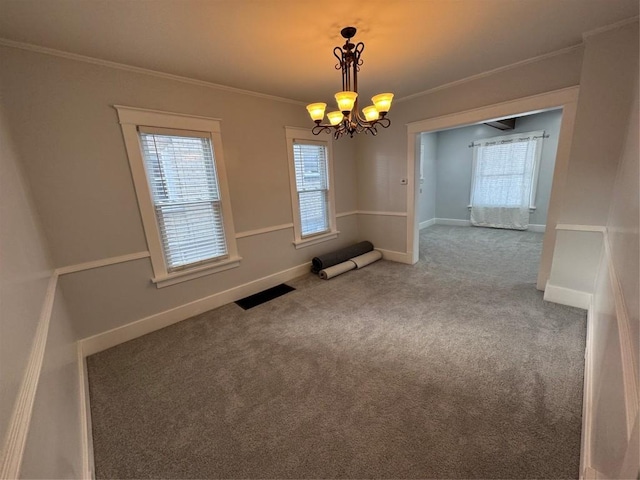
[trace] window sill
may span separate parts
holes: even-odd
[[[304,248],[310,246],[327,241],[337,238],[339,231],[332,231],[317,235],[303,239],[296,239],[293,243],[296,249]]]
[[[191,269],[170,273],[164,276],[152,278],[152,282],[156,285],[157,288],[161,288],[201,277],[238,267],[242,258],[238,256],[211,264],[201,266]]]

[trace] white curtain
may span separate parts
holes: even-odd
[[[490,138],[476,143],[474,147],[474,165],[472,179],[471,208],[471,224],[477,226],[523,230],[528,228],[530,207],[534,207],[535,191],[542,139],[545,133],[541,131]]]

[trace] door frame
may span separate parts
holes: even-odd
[[[408,178],[407,199],[407,250],[410,262],[414,264],[418,261],[419,251],[417,212],[418,195],[417,154],[417,142],[421,133],[437,131],[456,128],[516,115],[527,115],[560,108],[563,112],[558,142],[545,232],[543,239],[543,247],[537,281],[537,290],[543,290],[549,277],[555,244],[557,223],[560,210],[562,192],[565,186],[574,127],[579,90],[579,85],[478,108],[412,122],[407,124],[408,135],[407,142],[407,174]]]

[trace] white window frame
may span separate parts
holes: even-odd
[[[534,157],[534,162],[532,176],[532,183],[529,202],[529,211],[536,211],[537,188],[542,152],[544,141],[545,131],[533,131],[499,136],[495,137],[486,138],[474,141],[473,143],[478,145],[487,142],[498,142],[527,137],[531,137],[536,143],[536,149]],[[478,147],[474,146],[473,151],[472,173],[471,178],[470,198],[468,208],[471,209],[473,205],[473,200],[476,176],[476,168]]]
[[[150,280],[159,288],[234,268],[240,265],[241,258],[238,254],[223,152],[220,123],[219,119],[115,105],[118,115],[124,139],[152,265],[154,277]],[[213,259],[209,262],[196,264],[195,266],[169,272],[165,259],[160,235],[160,231],[147,176],[139,136],[138,127],[147,127],[169,129],[186,133],[193,132],[204,134],[210,139],[214,154],[214,159],[220,190],[223,222],[228,255],[219,260]]]
[[[294,239],[293,243],[296,249],[303,248],[337,238],[339,232],[336,227],[333,160],[332,141],[313,135],[310,129],[294,127],[285,127],[289,169],[290,186],[294,231]],[[296,140],[306,143],[326,146],[328,173],[328,191],[327,195],[329,219],[329,231],[302,237],[301,219],[296,181],[296,177],[293,145]]]

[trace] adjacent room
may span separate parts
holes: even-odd
[[[0,478],[631,478],[640,475],[638,358],[640,329],[638,0],[433,0],[318,3],[289,0],[0,0]]]

